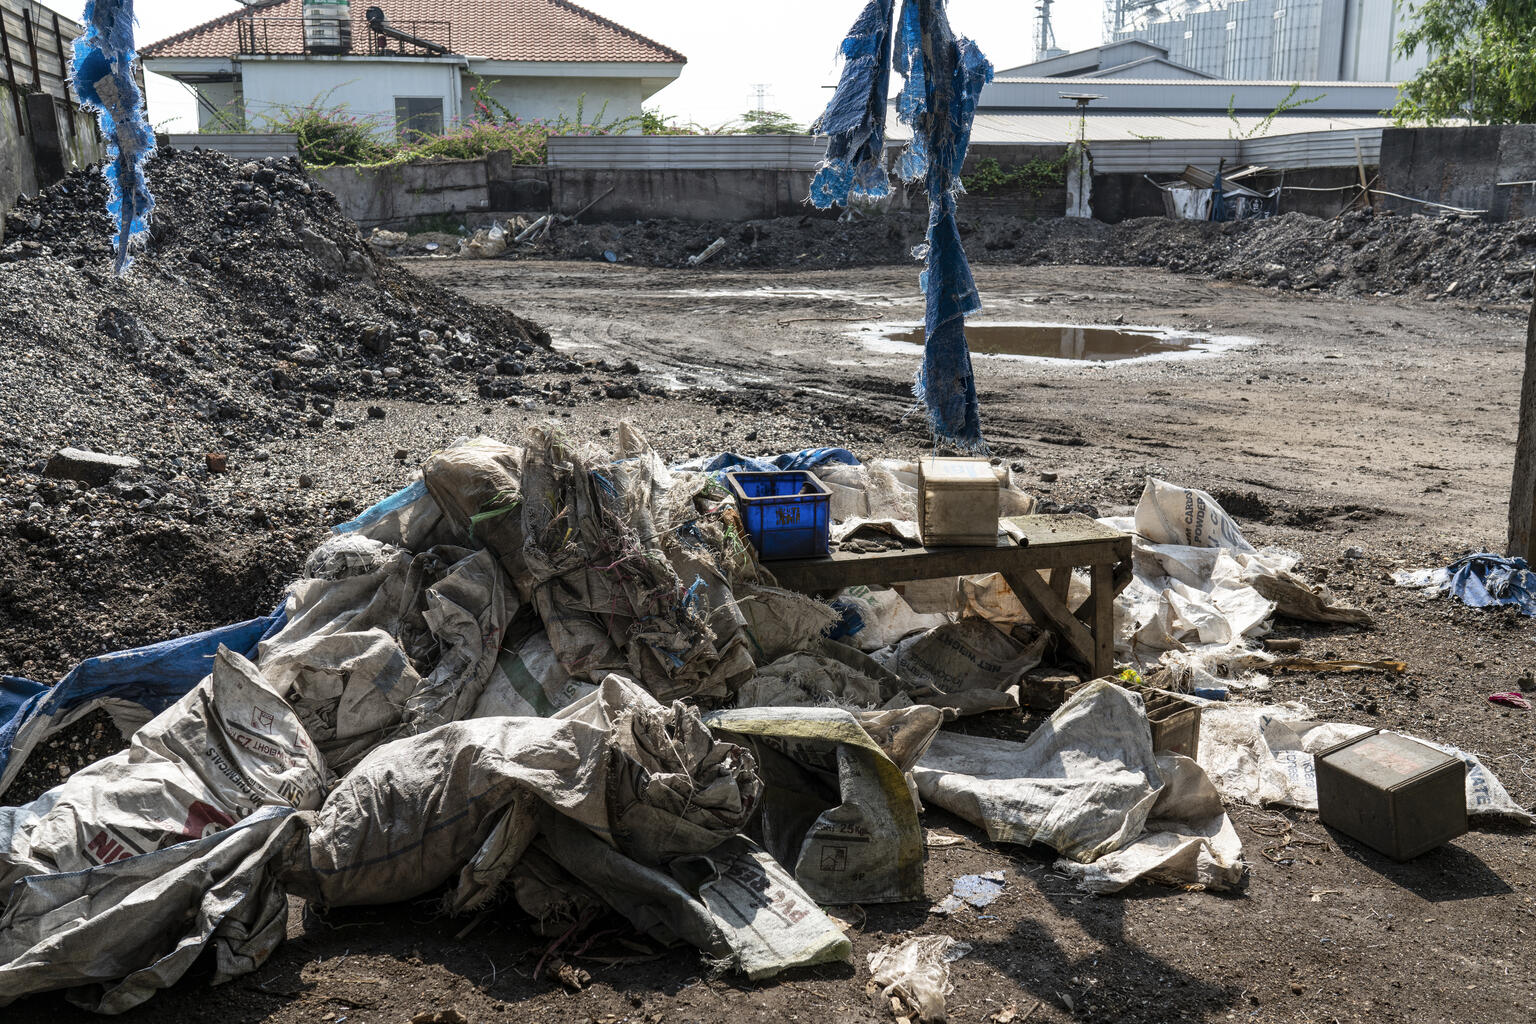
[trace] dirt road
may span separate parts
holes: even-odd
[[[1536,988],[1525,953],[1536,926],[1532,833],[1482,830],[1402,867],[1325,830],[1310,813],[1232,812],[1253,872],[1248,892],[1236,897],[1142,886],[1113,897],[1087,897],[1052,870],[1049,852],[996,846],[947,815],[928,813],[925,825],[955,830],[965,842],[928,851],[927,893],[937,901],[960,873],[1004,869],[1007,893],[986,912],[937,918],[922,904],[842,908],[856,946],[852,965],[802,971],[760,987],[709,975],[690,950],[654,954],[607,933],[585,951],[594,986],[568,995],[530,977],[544,947],[511,909],[468,921],[441,919],[432,903],[313,916],[295,905],[287,941],[259,972],[218,990],[193,980],[157,998],[127,1021],[403,1023],[419,1012],[458,1009],[470,1021],[891,1021],[864,993],[866,954],[908,933],[949,933],[973,946],[954,966],[950,1020],[978,1024],[1013,1012],[1030,1021],[1529,1021],[1536,1012]],[[1146,473],[1216,492],[1255,543],[1298,548],[1308,569],[1378,617],[1375,630],[1280,625],[1310,656],[1407,660],[1406,675],[1300,676],[1276,679],[1274,699],[1307,701],[1322,717],[1399,728],[1480,752],[1525,806],[1536,800],[1532,715],[1486,702],[1536,663],[1530,621],[1422,598],[1387,583],[1391,569],[1444,563],[1462,549],[1499,545],[1511,464],[1524,325],[1513,318],[1398,300],[1332,300],[1130,269],[984,267],[978,273],[988,320],[1151,325],[1248,340],[1220,355],[1177,361],[1104,365],[977,358],[984,426],[996,454],[1023,467],[1042,498],[1112,513],[1133,503]],[[593,398],[572,371],[574,407],[525,396],[443,408],[391,405],[387,420],[306,453],[316,474],[348,472],[385,490],[402,478],[393,450],[425,451],[463,432],[515,436],[521,425],[557,414],[576,434],[599,438],[625,417],[637,421],[667,457],[728,449],[755,454],[839,443],[864,456],[913,455],[927,448],[927,432],[909,397],[917,356],[878,350],[852,333],[856,321],[918,319],[915,268],[751,273],[646,270],[592,263],[414,262],[412,269],[483,301],[504,301],[545,326],[572,359],[632,360],[671,390],[637,397]],[[62,1011],[51,997],[8,1008],[7,1022],[52,1024]]]

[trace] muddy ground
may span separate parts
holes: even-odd
[[[1536,984],[1528,952],[1536,927],[1532,832],[1478,831],[1403,866],[1325,830],[1311,813],[1232,810],[1253,875],[1246,893],[1234,897],[1140,885],[1119,896],[1088,897],[1052,871],[1049,852],[994,846],[965,824],[932,811],[924,823],[966,838],[928,851],[927,894],[936,902],[959,874],[1003,868],[1008,890],[984,917],[969,909],[947,920],[916,904],[839,909],[856,946],[852,964],[803,970],[760,986],[710,974],[690,950],[654,951],[619,932],[598,935],[574,961],[593,973],[592,987],[573,995],[531,977],[543,950],[512,909],[466,920],[441,918],[431,902],[313,916],[295,902],[287,941],[259,972],[216,990],[193,978],[126,1017],[131,1022],[398,1022],[428,1011],[441,1020],[587,1022],[890,1021],[890,1012],[865,996],[865,955],[906,933],[950,933],[973,947],[954,967],[950,1020],[1108,1021],[1529,1021],[1536,1013]],[[1500,545],[1512,455],[1525,323],[1512,316],[1411,300],[1304,296],[1141,269],[981,266],[985,319],[1157,325],[1248,340],[1219,356],[1106,366],[978,359],[984,425],[997,455],[1024,468],[1043,499],[1115,513],[1133,503],[1147,472],[1218,494],[1254,542],[1301,550],[1305,567],[1378,617],[1374,630],[1278,624],[1309,656],[1406,660],[1407,674],[1279,677],[1273,697],[1306,702],[1323,717],[1399,728],[1479,752],[1524,806],[1536,801],[1533,715],[1486,702],[1536,664],[1531,621],[1430,599],[1389,585],[1393,569],[1443,564],[1462,550]],[[382,421],[337,400],[359,429],[274,445],[270,475],[233,469],[229,487],[290,491],[300,469],[367,503],[407,479],[413,454],[475,431],[514,437],[523,425],[557,415],[574,433],[600,440],[625,417],[638,421],[664,455],[682,457],[728,448],[753,454],[840,443],[865,456],[919,454],[929,442],[908,394],[917,356],[879,351],[851,333],[857,320],[912,321],[921,315],[912,266],[835,271],[677,271],[581,263],[408,261],[413,271],[483,301],[507,303],[543,326],[574,360],[632,358],[666,393],[613,399],[591,386],[486,401],[467,382],[461,404],[389,403]],[[57,996],[7,1007],[6,1022],[42,1024],[76,1016]],[[230,532],[209,547],[250,559],[247,539]]]

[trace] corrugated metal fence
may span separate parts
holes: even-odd
[[[1241,164],[1259,164],[1275,170],[1292,170],[1354,166],[1357,161],[1356,142],[1362,162],[1369,167],[1380,164],[1381,129],[1350,129],[1237,140],[1148,140],[1098,142],[1092,145],[1093,168],[1096,173],[1157,173],[1182,171],[1189,164],[1213,169],[1223,157],[1229,167]]]
[[[553,168],[646,170],[667,169],[763,169],[812,170],[823,157],[825,140],[809,136],[559,136],[549,140],[548,165]],[[1099,141],[1091,146],[1096,173],[1144,173],[1179,172],[1188,164],[1213,167],[1224,157],[1229,165],[1258,163],[1277,170],[1354,166],[1357,139],[1365,165],[1375,166],[1379,161],[1381,131],[1377,129],[1349,129],[1248,139]],[[981,156],[987,147],[977,144],[975,151]]]
[[[767,135],[707,136],[666,136],[614,135],[610,136],[561,136],[548,140],[548,166],[558,168],[646,170],[676,170],[699,169],[726,170],[812,170],[824,156],[826,139],[812,136]]]
[[[0,83],[6,86],[22,135],[26,132],[26,118],[23,113],[26,92],[45,93],[64,103],[73,133],[75,99],[68,85],[68,63],[73,40],[81,32],[78,25],[33,0],[0,0]]]
[[[298,155],[297,135],[290,133],[173,133],[160,136],[163,144],[176,149],[189,149],[196,148],[223,153],[233,158],[248,160],[255,160],[271,157],[286,157]]]

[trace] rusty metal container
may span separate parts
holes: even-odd
[[[1398,861],[1406,861],[1467,832],[1466,795],[1466,768],[1461,759],[1411,739],[1375,730],[1335,745],[1315,755],[1315,768],[1320,818],[1325,824]]]

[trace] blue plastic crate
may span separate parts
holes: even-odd
[[[830,489],[812,474],[802,471],[776,472],[729,472],[726,477],[751,541],[761,560],[769,560],[825,556],[829,553]]]

